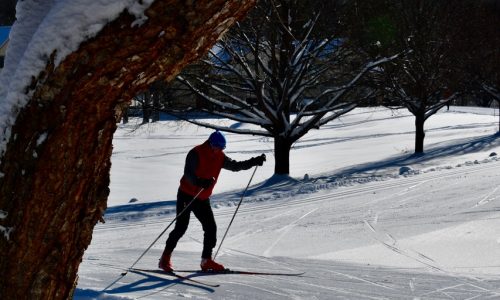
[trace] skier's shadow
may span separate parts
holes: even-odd
[[[140,271],[132,270],[128,272],[144,276],[144,278],[119,287],[112,289],[106,291],[106,293],[113,294],[129,293],[134,292],[148,291],[152,291],[152,294],[161,292],[166,289],[175,285],[180,284],[190,287],[198,288],[206,291],[210,293],[214,293],[214,289],[203,285],[185,281],[179,278],[175,278],[169,279],[162,276]],[[156,289],[161,288],[160,291]]]

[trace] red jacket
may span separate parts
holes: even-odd
[[[198,160],[193,174],[198,178],[208,179],[215,178],[214,183],[208,188],[203,190],[198,197],[198,199],[206,200],[211,196],[215,183],[216,183],[221,170],[224,166],[225,156],[222,151],[213,151],[209,143],[207,142],[199,145],[192,149],[197,155]],[[180,181],[180,190],[185,193],[194,197],[199,192],[201,188],[193,183],[196,183],[192,178],[188,178],[185,170],[185,174]],[[186,169],[188,166],[188,160],[186,162]],[[189,161],[189,153],[188,155],[188,159]]]

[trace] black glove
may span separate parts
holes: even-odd
[[[266,155],[264,154],[261,155],[253,158],[251,159],[254,161],[254,165],[257,166],[262,166],[264,162],[265,160],[266,162]]]
[[[206,189],[210,187],[215,181],[214,177],[206,179],[204,178],[198,178],[197,181],[196,185],[202,187],[204,189]]]

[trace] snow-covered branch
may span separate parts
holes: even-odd
[[[385,57],[372,62],[367,63],[358,73],[354,78],[352,78],[350,82],[339,87],[331,89],[327,89],[315,98],[319,99],[334,93],[337,93],[343,90],[349,89],[353,87],[360,79],[367,72],[373,68],[396,59],[397,58],[407,54],[405,51],[400,53],[396,54],[389,57]],[[326,106],[330,105],[338,99],[335,97],[327,103]]]
[[[431,116],[433,115],[442,108],[447,105],[449,105],[450,102],[457,98],[458,94],[458,92],[456,92],[444,99],[442,99],[435,103],[429,106],[426,110],[425,116],[424,119],[426,120]]]
[[[204,122],[199,121],[191,118],[184,112],[178,114],[170,112],[168,113],[180,119],[193,124],[204,127],[222,131],[241,134],[254,135],[272,137],[269,131],[265,130],[241,129],[224,126],[216,125],[212,123]],[[231,116],[231,119],[234,119],[234,115],[224,114],[219,115],[225,117]]]

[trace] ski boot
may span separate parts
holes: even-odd
[[[166,272],[172,272],[173,270],[172,264],[171,261],[171,254],[172,252],[166,249],[165,249],[159,261],[158,267]]]
[[[202,258],[200,265],[202,271],[205,272],[222,272],[226,270],[224,266],[223,265],[216,262],[210,258]]]

